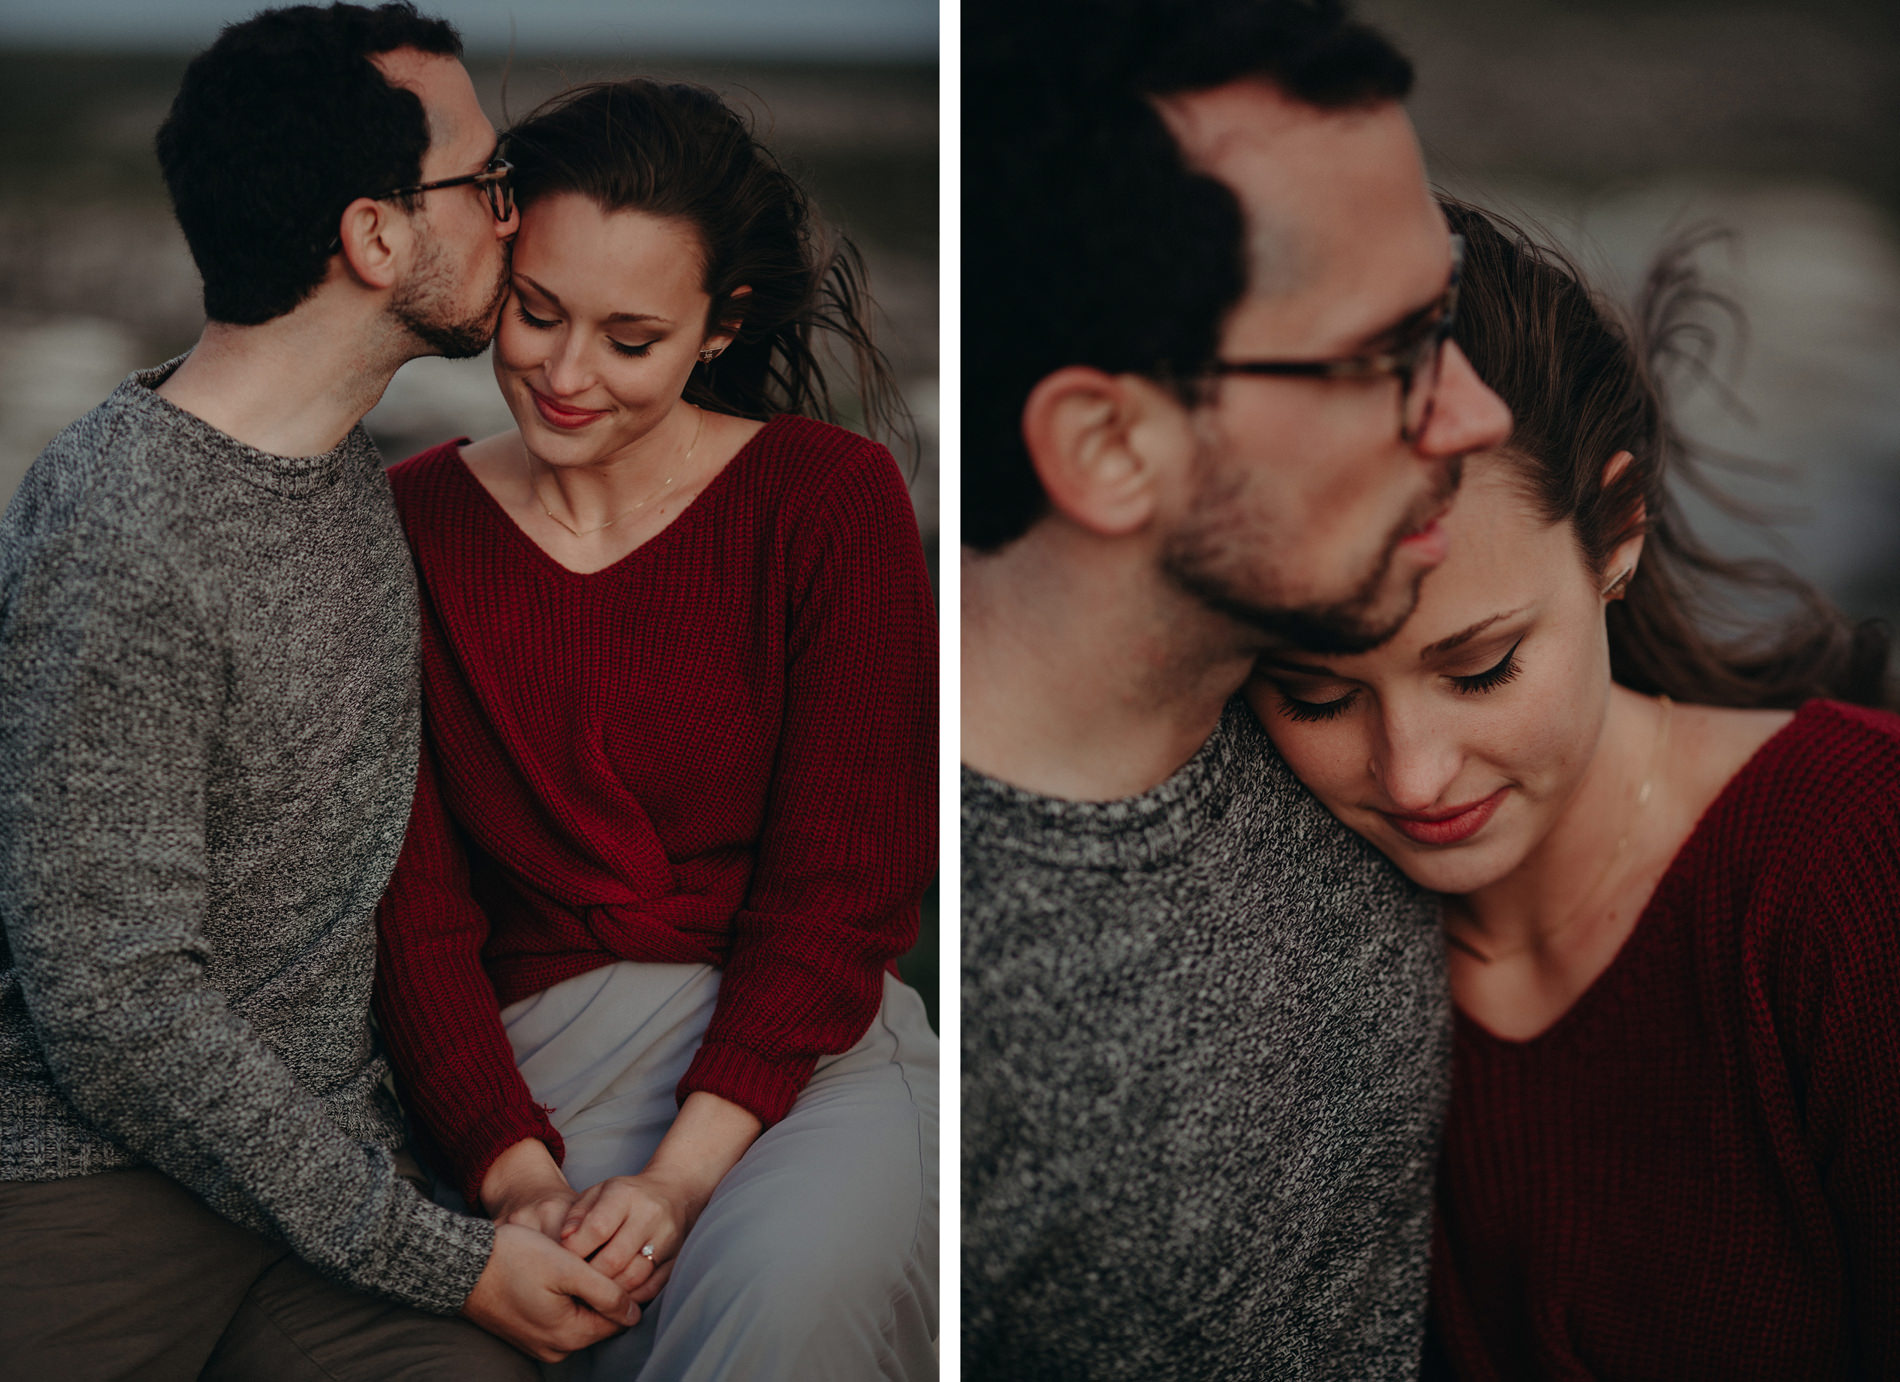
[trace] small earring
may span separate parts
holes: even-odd
[[[703,364],[709,363],[716,358],[722,353],[722,349],[706,349],[698,352],[698,361]]]
[[[1615,600],[1622,599],[1626,593],[1626,589],[1634,573],[1635,566],[1627,568],[1607,585],[1600,594],[1607,600]]]

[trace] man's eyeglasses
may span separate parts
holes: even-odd
[[[1461,235],[1451,235],[1451,273],[1444,293],[1412,331],[1386,351],[1367,355],[1303,361],[1216,360],[1207,367],[1210,374],[1328,378],[1362,378],[1392,375],[1401,381],[1399,438],[1407,444],[1416,443],[1431,420],[1445,347],[1453,332],[1465,243]]]
[[[514,213],[514,199],[511,178],[514,166],[507,160],[498,156],[489,161],[480,172],[396,188],[370,195],[372,200],[384,200],[424,193],[428,191],[473,184],[483,192],[495,219],[505,223]],[[331,241],[329,252],[334,253],[341,249],[341,235]]]

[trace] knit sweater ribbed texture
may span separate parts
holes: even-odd
[[[1900,778],[1900,716],[1815,700],[1757,753],[1702,816],[1612,964],[1554,1025],[1528,1042],[1501,1040],[1460,1014],[1434,1262],[1434,1325],[1455,1376],[1473,1379],[1757,1379],[1768,1382],[1900,1376]]]
[[[851,432],[787,415],[769,422],[669,526],[616,564],[586,576],[565,569],[529,539],[469,472],[453,443],[413,457],[390,472],[424,589],[423,672],[428,756],[410,832],[383,911],[378,1010],[412,1106],[471,1203],[491,1160],[515,1141],[539,1136],[559,1155],[562,1142],[517,1071],[498,1007],[615,960],[720,965],[722,990],[709,1029],[678,1091],[709,1090],[773,1123],[788,1111],[821,1054],[847,1049],[863,1035],[881,1002],[883,970],[912,944],[936,852],[936,622],[915,517],[890,453]]]
[[[1033,796],[965,768],[963,779],[963,1368],[969,1378],[1396,1379],[1416,1376],[1423,1336],[1432,1167],[1448,1081],[1449,1018],[1441,942],[1432,907],[1372,849],[1337,823],[1295,782],[1242,701],[1231,702],[1209,743],[1178,773],[1146,795],[1101,805]]]
[[[430,1311],[456,1311],[488,1261],[493,1228],[428,1204],[393,1167],[401,1132],[369,1026],[376,902],[397,854],[409,806],[417,745],[414,582],[376,450],[360,427],[323,456],[287,459],[252,450],[153,393],[177,362],[135,375],[54,441],[33,465],[0,523],[0,1034],[0,1178],[39,1181],[147,1164],[179,1181],[228,1218],[288,1243],[307,1262],[342,1281]]]

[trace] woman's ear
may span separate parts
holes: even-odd
[[[1639,496],[1634,520],[1636,532],[1607,554],[1604,568],[1607,578],[1600,593],[1607,601],[1623,598],[1639,564],[1644,546],[1647,523],[1646,507]],[[1603,473],[1602,483],[1607,489],[1633,462],[1633,454],[1624,449],[1611,458]]]
[[[1141,530],[1154,518],[1169,469],[1193,458],[1192,434],[1179,401],[1151,382],[1134,375],[1112,375],[1093,367],[1076,365],[1056,370],[1036,384],[1024,406],[1022,421],[1024,442],[1052,507],[1080,526],[1105,537],[1125,536]]]
[[[749,285],[741,285],[730,292],[718,327],[703,340],[698,356],[702,362],[708,362],[726,349],[739,332],[744,320],[743,299],[748,298],[752,291]]]

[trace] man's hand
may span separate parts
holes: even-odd
[[[531,1138],[511,1145],[497,1157],[484,1174],[480,1189],[481,1205],[497,1224],[508,1223],[531,1228],[557,1242],[577,1196],[542,1140]]]
[[[541,1361],[552,1364],[639,1321],[640,1308],[626,1292],[580,1258],[533,1229],[515,1224],[498,1224],[490,1260],[463,1305],[462,1313],[475,1323]]]

